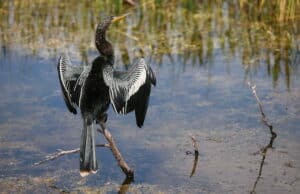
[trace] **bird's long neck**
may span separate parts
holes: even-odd
[[[112,46],[110,42],[106,40],[106,32],[110,24],[110,22],[109,21],[105,21],[102,23],[98,24],[96,31],[95,40],[96,46],[100,54],[104,57],[106,57],[107,61],[109,61],[110,64],[111,62],[111,66],[114,62],[114,54]]]

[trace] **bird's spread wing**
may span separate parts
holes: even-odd
[[[123,72],[119,71],[115,71],[112,66],[105,66],[103,70],[103,77],[106,84],[108,85],[111,102],[113,105],[115,111],[120,114],[125,114],[135,110],[136,120],[138,126],[141,127],[143,124],[148,106],[148,103],[151,90],[151,84],[156,85],[156,79],[154,74],[152,70],[145,62],[143,58],[141,58],[126,71]]]
[[[64,100],[70,112],[77,114],[76,107],[77,107],[79,102],[80,88],[78,83],[80,79],[81,75],[84,70],[83,66],[74,66],[67,55],[64,55],[59,58],[59,61],[57,67],[58,74],[61,87],[63,94]]]

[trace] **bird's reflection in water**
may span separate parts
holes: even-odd
[[[271,133],[270,140],[268,144],[264,147],[261,150],[262,158],[260,163],[260,167],[258,173],[258,175],[255,181],[252,189],[250,193],[253,194],[257,193],[255,191],[255,190],[258,183],[261,177],[262,173],[262,171],[264,164],[267,153],[267,151],[271,148],[273,148],[273,144],[275,139],[276,139],[277,136],[276,133]]]

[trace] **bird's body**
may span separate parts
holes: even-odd
[[[93,120],[96,120],[100,118],[100,116],[106,112],[109,106],[110,102],[109,93],[109,89],[107,85],[105,83],[103,79],[102,71],[103,67],[106,63],[103,57],[99,56],[93,61],[91,68],[90,66],[87,71],[87,77],[81,79],[84,79],[81,88],[81,97],[79,103],[79,107],[81,111],[82,117],[92,117]]]
[[[59,59],[58,68],[59,78],[65,102],[70,112],[76,114],[79,106],[83,120],[83,129],[81,137],[80,152],[80,171],[82,176],[86,176],[91,172],[96,172],[98,168],[95,151],[95,147],[94,132],[95,134],[94,124],[99,123],[105,123],[107,118],[106,113],[111,102],[115,111],[120,114],[127,114],[135,109],[136,122],[139,127],[142,127],[146,115],[151,88],[151,84],[156,85],[156,79],[150,67],[145,62],[143,58],[140,59],[129,68],[128,71],[117,71],[113,68],[114,56],[111,44],[105,38],[105,34],[106,30],[114,18],[110,17],[98,25],[96,32],[96,46],[101,56],[96,57],[90,66],[76,66],[72,65],[70,60],[67,56],[63,56]]]
[[[59,78],[63,92],[65,101],[70,112],[77,114],[76,108],[79,107],[83,121],[83,128],[80,147],[80,171],[82,176],[88,175],[91,172],[96,172],[98,167],[95,154],[95,144],[94,135],[95,131],[94,126],[96,120],[97,123],[106,121],[106,112],[109,107],[110,102],[109,93],[109,89],[103,79],[102,70],[104,65],[107,64],[103,56],[99,56],[94,60],[90,66],[76,66],[72,65],[68,57],[69,56],[62,56],[59,60],[58,66]]]

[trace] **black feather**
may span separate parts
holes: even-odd
[[[151,67],[145,64],[144,59],[140,59],[126,71],[118,71],[114,70],[112,66],[105,66],[103,76],[106,83],[110,89],[110,94],[111,102],[114,106],[116,112],[120,114],[126,114],[134,110],[135,110],[136,121],[137,127],[142,127],[144,122],[149,102],[149,98],[151,90],[151,84],[156,86],[156,79]],[[128,100],[128,95],[131,95]]]
[[[141,128],[143,125],[147,111],[148,106],[149,102],[149,96],[151,91],[151,87],[150,83],[147,83],[143,85],[137,93],[136,95],[137,97],[135,108],[135,110],[136,122],[137,126]]]

